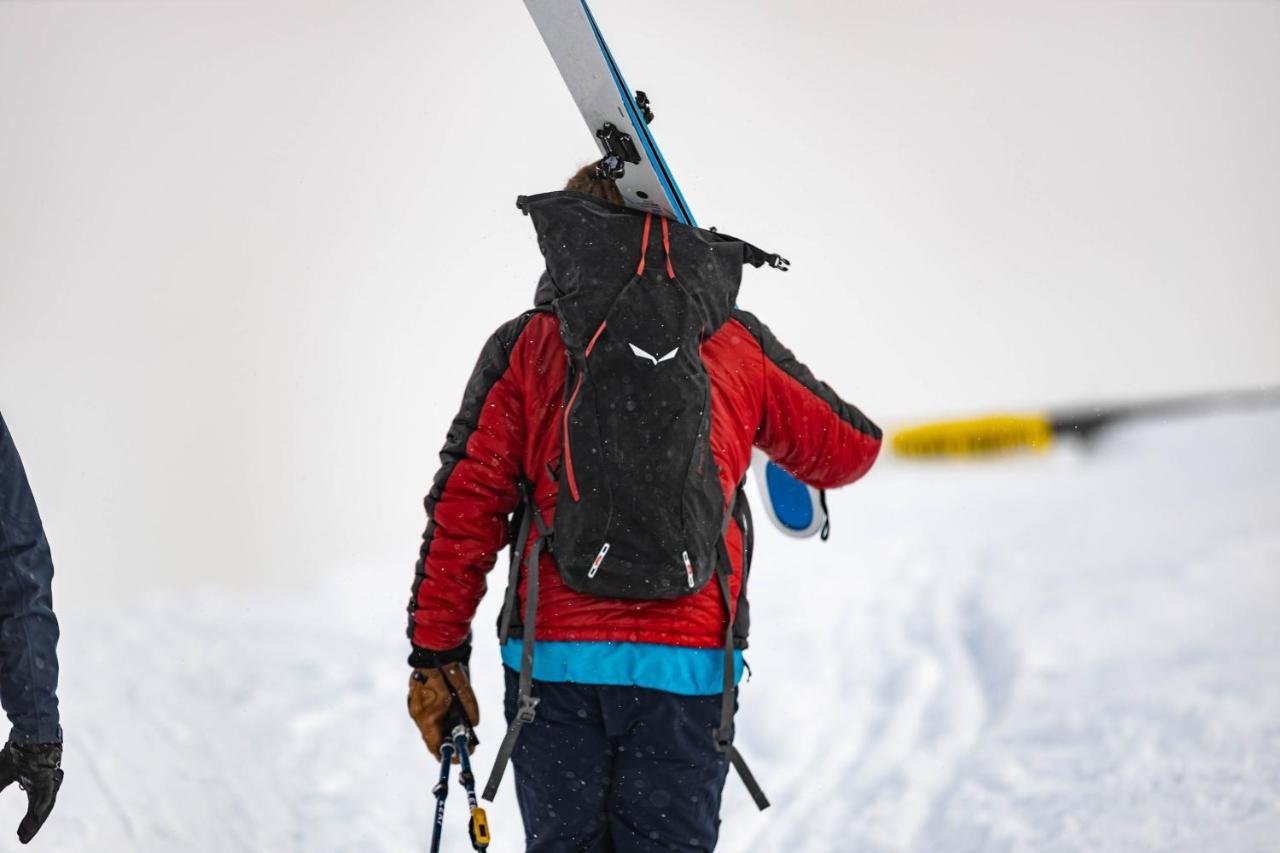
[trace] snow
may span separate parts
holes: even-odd
[[[741,692],[740,743],[775,805],[761,815],[732,775],[725,795],[721,851],[1127,851],[1280,850],[1280,485],[1280,414],[1264,413],[1122,426],[1088,449],[1068,444],[1047,455],[982,464],[906,464],[887,459],[861,484],[831,496],[835,530],[829,543],[795,543],[762,526],[753,583],[752,678]],[[62,613],[67,781],[58,806],[37,843],[57,851],[399,851],[426,848],[434,770],[404,710],[403,609],[409,565],[366,566],[277,595],[208,593]],[[490,627],[499,596],[492,590],[476,623],[475,679],[485,713],[477,762],[483,778],[500,736],[500,668]],[[520,824],[509,780],[490,810],[497,853],[522,849]],[[462,792],[455,786],[447,816],[447,850],[467,850]],[[15,790],[0,797],[3,847],[22,810]]]

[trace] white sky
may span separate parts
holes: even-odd
[[[529,224],[512,205],[515,195],[554,188],[595,150],[521,3],[102,2],[0,2],[0,406],[19,440],[51,533],[63,599],[133,594],[137,586],[267,583],[339,571],[402,572],[407,590],[434,460],[484,336],[528,305],[540,263]],[[740,299],[834,387],[878,419],[1280,383],[1280,2],[645,2],[596,1],[593,7],[630,83],[651,93],[656,135],[698,218],[792,258],[793,273],[748,273]]]

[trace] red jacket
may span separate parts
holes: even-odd
[[[558,486],[553,476],[561,457],[561,418],[565,395],[566,357],[555,314],[532,310],[500,328],[485,345],[441,454],[442,467],[425,502],[428,518],[409,609],[414,665],[427,663],[426,651],[450,651],[465,644],[495,558],[509,541],[509,516],[521,502],[520,482],[530,482],[544,521],[553,525]],[[732,319],[704,342],[701,354],[711,380],[712,448],[726,503],[744,477],[753,444],[803,481],[823,489],[851,483],[867,472],[879,452],[881,432],[872,422],[819,381],[751,313],[735,310]],[[576,593],[563,584],[550,554],[542,552],[536,635],[538,640],[630,641],[716,649],[723,644],[725,616],[720,592],[714,583],[687,597],[648,601],[605,599]],[[742,534],[735,521],[728,526],[726,543],[733,562],[732,599],[737,602],[744,572]]]

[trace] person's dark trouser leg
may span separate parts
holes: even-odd
[[[613,783],[607,796],[610,831],[615,853],[649,853],[659,851],[682,851],[686,853],[710,853],[718,840],[720,802],[730,762],[716,749],[712,733],[719,723],[720,696],[684,696],[661,691],[630,687],[600,687],[606,729],[614,745]]]
[[[595,686],[535,681],[534,694],[539,700],[535,721],[523,728],[512,757],[517,798],[526,834],[526,853],[613,853],[604,809],[612,767],[612,757]],[[505,711],[508,723],[514,718],[518,678],[514,671],[504,667],[506,679]]]

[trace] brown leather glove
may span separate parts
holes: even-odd
[[[409,684],[408,709],[432,755],[439,761],[442,743],[450,734],[449,730],[461,720],[461,714],[465,712],[466,720],[473,728],[479,721],[478,704],[468,678],[465,666],[459,662],[451,662],[439,668],[416,668],[411,674]],[[474,744],[470,744],[469,754],[474,752]],[[454,764],[461,760],[454,755]]]

